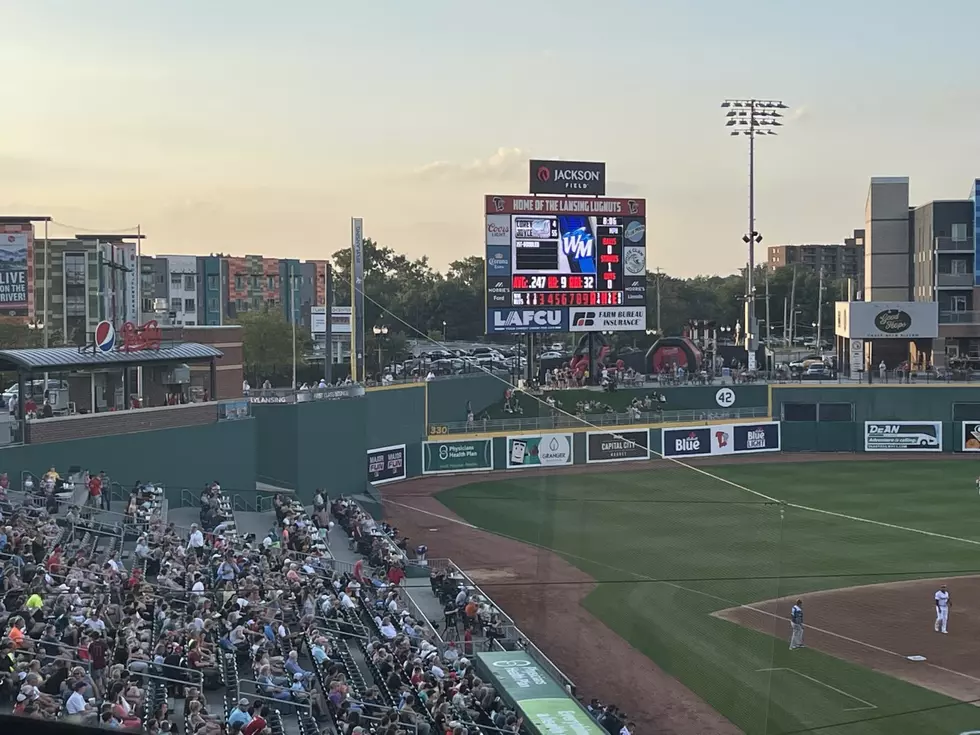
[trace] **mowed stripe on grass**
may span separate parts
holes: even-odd
[[[736,483],[788,502],[969,539],[977,535],[963,516],[980,509],[969,463],[865,462],[723,466],[711,468],[728,483],[674,466],[632,473],[516,478],[461,487],[440,495],[441,502],[480,527],[554,549],[601,582],[584,604],[602,620],[747,732],[774,733],[837,725],[822,732],[863,733],[906,731],[945,733],[980,725],[980,715],[974,707],[954,706],[946,697],[813,651],[794,652],[791,660],[783,640],[785,624],[774,619],[773,638],[709,616],[717,609],[787,595],[915,576],[929,577],[975,566],[976,546],[760,501],[729,483]],[[874,704],[877,710],[843,712],[838,694],[823,686],[803,698],[780,693],[799,684],[776,684],[757,670],[786,665]],[[926,715],[893,715],[933,707],[946,707]]]

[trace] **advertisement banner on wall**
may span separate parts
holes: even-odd
[[[406,461],[406,445],[402,444],[372,449],[367,450],[367,469],[369,482],[373,485],[379,485],[394,481],[403,480],[407,478]]]
[[[2,232],[0,236],[0,313],[7,315],[26,315],[28,311],[28,292],[30,285],[28,279],[29,254],[32,236],[30,232]]]
[[[588,432],[586,439],[586,463],[605,463],[644,460],[650,459],[649,442],[649,430],[635,430],[619,432]]]
[[[962,422],[961,445],[961,451],[966,452],[980,452],[980,421]]]
[[[422,443],[422,474],[444,474],[493,470],[493,439],[467,439],[452,441],[431,441]]]
[[[682,457],[715,456],[780,451],[781,445],[780,422],[763,422],[755,424],[723,424],[700,427],[665,429],[661,432],[662,442],[662,454],[666,457]]]
[[[573,434],[543,434],[541,435],[522,435],[507,438],[507,462],[506,467],[510,469],[540,466],[556,466],[573,464]]]
[[[884,451],[893,452],[915,451],[920,452],[942,452],[942,422],[934,421],[894,421],[890,422],[876,421],[866,421],[864,433],[864,449],[868,452]]]

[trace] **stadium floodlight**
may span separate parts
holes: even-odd
[[[786,111],[790,107],[780,100],[748,98],[744,99],[727,99],[721,103],[721,107],[727,109],[725,126],[731,129],[730,136],[746,135],[749,139],[749,177],[748,228],[743,238],[748,248],[748,266],[746,271],[745,322],[745,345],[748,355],[749,369],[755,369],[755,352],[758,347],[757,341],[758,327],[755,308],[754,288],[755,246],[762,241],[755,228],[754,184],[755,176],[754,155],[756,136],[774,136],[779,134],[775,128],[784,126],[780,119],[785,116],[776,110]]]

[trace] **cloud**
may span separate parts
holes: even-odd
[[[426,164],[414,170],[413,174],[417,177],[429,180],[507,180],[518,178],[526,173],[527,162],[531,155],[519,148],[510,148],[500,147],[491,156],[466,163],[460,163],[448,161],[437,161]]]
[[[800,107],[793,108],[787,117],[789,121],[797,121],[805,119],[808,115],[808,108],[805,106],[798,106]]]

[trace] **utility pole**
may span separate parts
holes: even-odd
[[[661,329],[661,271],[659,266],[656,271],[656,329],[658,338],[663,336]]]
[[[795,296],[797,273],[797,267],[794,265],[789,308],[789,347],[792,348],[795,329]]]
[[[755,137],[778,134],[774,128],[783,126],[780,120],[789,107],[779,100],[749,98],[751,99],[727,99],[720,106],[728,109],[726,116],[726,127],[730,128],[732,136],[746,135],[749,139],[749,176],[748,231],[742,238],[748,248],[748,265],[746,273],[745,322],[746,346],[748,357],[748,369],[755,369],[755,356],[758,345],[758,327],[755,308],[754,279],[755,258],[754,247],[762,241],[762,236],[755,230],[754,169]]]
[[[784,345],[788,345],[788,297],[784,297],[783,323],[782,328],[782,337]]]
[[[824,269],[822,265],[819,270],[818,301],[817,308],[816,333],[815,338],[817,353],[819,355],[821,351],[822,309],[824,282]]]

